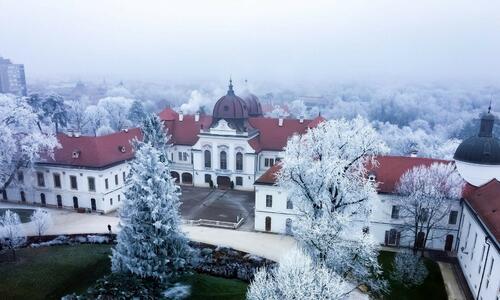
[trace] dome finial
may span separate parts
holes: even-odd
[[[491,113],[492,101],[492,99],[490,99],[490,101],[488,109],[488,114]]]
[[[230,95],[234,95],[233,85],[232,83],[232,79],[230,76],[228,90],[227,94]]]

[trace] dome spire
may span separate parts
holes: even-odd
[[[481,119],[479,137],[492,137],[493,135],[493,130],[495,118],[493,114],[491,114],[491,101],[490,99],[490,104],[488,108],[488,112],[481,117]]]
[[[233,88],[232,79],[230,76],[228,90],[227,95],[235,95]]]

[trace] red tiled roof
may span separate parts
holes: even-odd
[[[433,163],[451,163],[451,161],[426,158],[395,156],[380,156],[376,158],[379,163],[378,167],[368,166],[367,171],[375,173],[377,182],[379,181],[378,192],[383,193],[393,193],[395,190],[396,184],[404,173],[416,166],[423,165],[429,166]],[[280,168],[278,164],[269,169],[260,177],[256,181],[257,184],[266,184],[270,185],[274,184],[276,180],[275,175]]]
[[[391,193],[395,192],[396,186],[403,174],[414,167],[423,165],[425,166],[429,166],[434,163],[453,163],[452,161],[428,158],[418,157],[390,156],[380,156],[376,157],[377,162],[380,164],[376,167],[369,164],[366,171],[375,173],[378,184],[378,192],[383,193]]]
[[[464,199],[473,209],[481,220],[500,243],[500,182],[494,179],[486,184],[478,188]]]
[[[279,171],[281,168],[281,164],[276,164],[270,168],[262,175],[255,181],[255,184],[269,185],[273,185],[275,184],[277,179],[276,176]]]
[[[65,134],[58,134],[57,138],[62,148],[54,149],[54,158],[46,157],[41,163],[81,167],[100,168],[133,158],[134,154],[130,142],[133,138],[142,138],[142,134],[138,128],[128,130],[98,137],[88,136],[71,137]],[[78,158],[73,157],[74,152],[78,152]],[[121,147],[124,147],[123,153]]]
[[[299,119],[283,119],[283,126],[279,126],[279,118],[254,117],[248,119],[251,126],[259,130],[260,134],[257,139],[250,144],[254,150],[258,151],[263,150],[282,151],[286,145],[289,138],[296,134],[301,134],[305,133],[311,120],[305,120],[301,123]]]
[[[174,120],[178,119],[178,113],[174,111],[174,110],[170,108],[166,108],[158,114],[161,120]]]
[[[198,140],[198,135],[201,128],[208,129],[212,122],[212,117],[205,115],[200,115],[198,121],[195,121],[195,115],[183,115],[183,119],[181,122],[179,119],[179,114],[178,114],[170,108],[168,108],[159,113],[160,119],[164,121],[165,127],[168,128],[168,132],[171,136],[170,143],[177,145],[187,145],[191,146],[195,144]]]
[[[321,123],[325,121],[325,118],[321,117],[323,116],[320,116],[320,115],[315,118],[308,124],[308,128],[313,128],[317,126]]]

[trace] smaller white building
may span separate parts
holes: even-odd
[[[378,196],[374,203],[369,226],[369,231],[381,245],[390,246],[401,246],[408,247],[413,246],[413,238],[402,231],[403,220],[399,217],[398,196],[395,192],[396,185],[402,175],[414,167],[421,165],[429,165],[436,162],[447,163],[453,163],[449,161],[415,157],[381,156],[376,158],[379,164],[376,168],[372,168],[369,173],[370,179],[378,183]],[[255,230],[259,231],[286,234],[291,234],[296,212],[293,208],[293,202],[288,199],[287,193],[276,185],[276,179],[275,175],[279,170],[279,165],[275,165],[255,181]],[[426,246],[431,249],[453,251],[458,234],[461,206],[458,200],[452,203],[452,208],[448,217],[443,219],[440,225],[431,231]],[[426,237],[422,231],[419,237]]]
[[[20,169],[14,181],[2,194],[2,200],[50,207],[76,209],[106,213],[117,209],[120,205],[123,198],[123,190],[129,170],[128,161],[134,157],[133,150],[130,141],[134,138],[140,136],[140,131],[136,129],[125,131],[104,136],[96,137],[60,134],[57,137],[62,148],[54,149],[54,157],[47,157],[30,168]]]

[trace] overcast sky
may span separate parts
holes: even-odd
[[[72,0],[46,1],[0,0],[0,55],[25,64],[27,78],[102,78],[164,82],[175,81],[223,80],[230,76],[258,81],[297,82],[328,82],[334,80],[361,80],[380,79],[391,80],[456,81],[490,83],[500,83],[500,1],[490,0],[461,1],[457,0],[407,1],[403,0],[383,1],[375,0],[311,1],[140,1]]]

